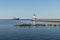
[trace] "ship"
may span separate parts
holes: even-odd
[[[13,17],[13,20],[19,20],[19,17]]]

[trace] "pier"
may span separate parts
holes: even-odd
[[[31,20],[33,23],[31,24],[32,23],[26,24],[27,23],[23,24],[25,23],[21,24],[17,24],[14,26],[60,26],[60,20],[54,19],[38,19],[35,14],[34,14]],[[39,24],[35,22],[51,22],[51,24],[47,24],[43,23],[45,24]],[[53,24],[52,25],[52,23],[53,23]]]

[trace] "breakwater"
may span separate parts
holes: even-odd
[[[18,25],[14,25],[17,26],[60,26],[60,24],[16,24]]]

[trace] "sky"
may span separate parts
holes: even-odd
[[[60,0],[0,0],[0,19],[9,19],[15,16],[16,16],[22,19],[24,18],[25,19],[31,19],[34,13],[36,14],[37,18],[42,19],[60,19]]]

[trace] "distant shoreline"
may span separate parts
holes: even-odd
[[[38,22],[60,22],[60,19],[38,19],[40,20],[35,20]],[[1,20],[14,20],[12,19],[0,19]],[[31,19],[18,19],[21,20],[33,20]]]

